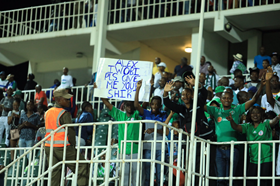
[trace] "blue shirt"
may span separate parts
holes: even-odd
[[[188,71],[192,71],[192,67],[191,67],[188,65],[180,66],[182,65],[177,65],[174,70],[174,74],[177,74],[177,76],[182,76],[184,72]]]
[[[159,114],[155,116],[152,112],[145,109],[144,110],[143,116],[139,115],[144,119],[142,120],[154,120],[162,122],[166,122],[165,121],[167,117],[167,113],[164,111],[160,111],[160,113]],[[154,132],[150,134],[146,133],[145,132],[144,140],[153,140],[154,138]],[[153,123],[145,123],[145,130],[146,130],[150,128],[154,128],[155,126],[155,124]],[[151,143],[144,143],[143,148],[144,149],[151,149]],[[157,140],[161,140],[163,139],[163,135],[157,133]],[[156,149],[159,150],[161,149],[161,143],[157,143],[156,145]],[[162,125],[157,124],[157,129],[161,129],[163,128]]]
[[[174,142],[173,147],[174,152],[173,150],[173,156],[177,156],[178,152],[178,142]],[[168,140],[171,140],[171,131],[170,129],[168,136],[167,135]],[[168,153],[170,157],[170,141],[168,144]],[[174,135],[173,140],[178,140],[178,137]]]
[[[50,93],[50,91],[46,91],[46,95],[47,99],[49,99]],[[54,85],[49,88],[55,88],[57,85],[55,83]],[[52,92],[53,93],[53,89]],[[53,95],[54,94],[52,94],[52,95]]]
[[[34,113],[28,118],[28,115],[27,117],[26,112],[23,112],[20,117],[19,124],[21,125],[22,123],[26,121],[31,123],[32,125],[36,126],[40,125],[40,116],[38,114]],[[31,128],[25,128],[27,127],[20,129],[20,139],[31,140],[35,140],[36,133],[35,129]]]
[[[262,69],[263,69],[263,65],[262,67],[263,60],[267,59],[268,60],[270,65],[271,65],[271,57],[269,56],[264,56],[258,55],[254,57],[254,64],[257,64],[257,68]]]
[[[83,112],[78,119],[77,117],[76,119],[76,123],[85,123],[94,122],[94,120],[92,114],[88,112]],[[82,138],[86,141],[89,135],[92,135],[93,131],[93,127],[92,125],[90,126],[83,126],[81,130],[81,138]],[[78,136],[79,128],[79,126],[76,131],[76,136]]]

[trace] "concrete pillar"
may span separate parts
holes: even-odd
[[[262,34],[263,33],[259,32],[257,33],[252,37],[248,39],[247,58],[247,67],[252,67],[256,66],[254,64],[254,57],[259,54],[259,50],[261,46],[262,42],[261,43],[262,38]]]
[[[227,71],[228,65],[228,41],[219,35],[217,33],[204,31],[203,33],[202,52],[202,56],[205,56],[206,60],[206,61],[210,61],[216,70],[219,75],[224,75],[228,74],[228,69]],[[200,59],[201,58],[197,59],[197,54],[198,48],[197,50],[198,45],[197,40],[198,42],[198,28],[193,28],[192,31],[192,46],[191,61],[191,65],[195,66],[196,63],[200,63]]]
[[[198,45],[198,36],[199,28],[197,27],[195,28],[193,28],[192,31],[192,51],[190,59],[190,63],[194,68],[196,65],[195,66],[196,62],[200,62],[200,59],[197,59]],[[194,75],[195,73],[195,68],[193,71]],[[203,45],[202,43],[202,47],[203,49]],[[203,50],[202,51],[203,53]]]
[[[92,73],[97,72],[98,64],[100,58],[105,57],[105,45],[106,41],[107,25],[108,9],[109,1],[104,1],[106,0],[102,1],[99,1],[98,4],[97,16],[96,25],[95,39],[93,59],[92,72]]]

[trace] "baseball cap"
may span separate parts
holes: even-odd
[[[19,95],[23,94],[22,93],[21,90],[16,90],[13,94],[12,96]]]
[[[54,106],[53,103],[49,103],[48,106],[49,107],[53,107]]]
[[[181,82],[184,82],[181,76],[176,76],[175,78],[170,81],[176,82],[179,81]]]
[[[224,91],[225,89],[225,87],[223,86],[218,86],[217,88],[216,86],[215,93],[220,93]]]
[[[250,91],[254,93],[258,92],[257,91],[257,88],[253,86],[252,86],[248,88],[248,93]]]
[[[58,89],[53,92],[55,98],[56,97],[62,97],[66,99],[70,99],[73,95],[69,94],[66,89],[62,88],[64,89]]]
[[[166,64],[163,62],[160,63],[156,66],[161,67],[165,67],[166,69]]]
[[[6,79],[7,81],[9,78],[13,78],[15,76],[13,74],[9,74]]]

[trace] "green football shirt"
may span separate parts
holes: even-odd
[[[238,105],[228,110],[224,110],[224,108],[219,108],[211,106],[207,106],[207,113],[213,116],[215,121],[215,131],[217,136],[217,140],[218,142],[222,142],[237,141],[237,132],[233,129],[232,128],[230,122],[225,118],[230,115],[228,114],[231,113],[233,119],[236,124],[239,124],[240,120],[240,116],[245,112],[245,102],[244,104]]]
[[[246,135],[247,141],[261,141],[272,140],[272,130],[269,123],[269,119],[258,125],[257,128],[254,128],[254,125],[250,123],[248,123],[241,125],[242,127],[242,133],[245,133]],[[272,143],[268,143],[264,144],[261,144],[261,160],[260,158],[261,163],[270,162],[272,162]],[[256,164],[258,163],[258,145],[257,143],[255,144],[250,144],[249,147],[250,162]]]
[[[135,111],[129,118],[126,113],[120,110],[115,107],[113,107],[109,114],[110,115],[117,121],[128,121],[141,120],[143,119],[139,116],[139,112],[137,111]],[[139,140],[139,131],[140,127],[139,123],[128,123],[127,128],[127,139],[125,140]],[[119,124],[118,127],[118,141],[119,151],[120,153],[121,143],[124,139],[125,124]],[[131,143],[127,143],[126,146],[126,154],[131,154]],[[138,153],[138,143],[133,143],[133,153]],[[124,143],[122,147],[123,149],[124,147]]]

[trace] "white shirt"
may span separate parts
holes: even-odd
[[[59,88],[62,88],[73,87],[73,83],[72,76],[70,75],[62,75],[61,78],[61,84]]]
[[[237,92],[243,91],[248,92],[248,88],[244,87],[244,88],[240,90],[238,89],[234,92],[237,94],[239,93]]]
[[[162,105],[163,103],[163,98],[164,88],[160,89],[160,87],[159,87],[157,88],[156,88],[154,92],[154,96],[158,96],[161,97],[162,101]]]
[[[159,86],[159,81],[162,77],[160,72],[157,72],[155,75],[154,84],[154,88],[160,87]]]
[[[8,82],[8,80],[4,80],[0,79],[0,88],[2,88],[6,86]]]
[[[276,108],[273,109],[271,105],[268,103],[266,94],[262,96],[261,103],[261,107],[266,109],[265,113],[266,112],[268,112],[272,110],[273,111],[274,110],[276,112],[274,109]],[[278,95],[276,94],[274,95],[273,93],[273,98],[274,98]]]
[[[271,67],[274,73],[275,72],[276,72],[278,77],[279,77],[279,81],[280,79],[280,64],[276,64],[278,65],[272,65]]]

